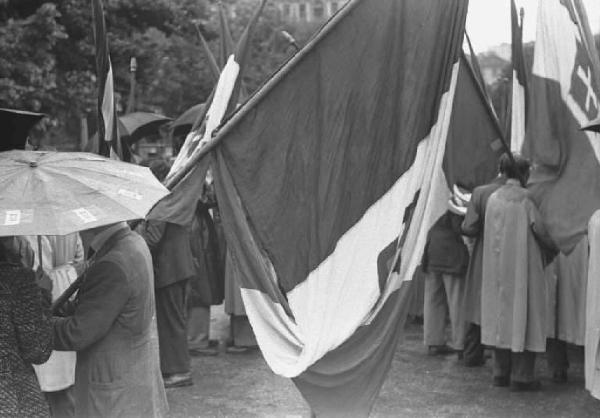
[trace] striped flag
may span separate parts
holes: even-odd
[[[512,64],[513,68],[512,75],[511,120],[511,130],[510,134],[511,144],[511,150],[520,154],[523,144],[525,134],[527,103],[527,78],[523,50],[523,43],[522,39],[523,29],[523,10],[521,7],[521,19],[519,20],[515,0],[511,0],[511,16],[512,38]]]
[[[352,0],[333,19],[221,128],[213,157],[215,184],[231,257],[241,274],[241,293],[249,318],[266,361],[275,373],[292,378],[317,415],[363,416],[369,412],[389,368],[408,305],[411,278],[420,261],[428,229],[446,210],[450,193],[444,162],[460,65],[459,61],[468,1],[406,0]]]
[[[98,94],[98,106],[97,110],[98,120],[98,153],[105,156],[126,161],[130,161],[130,154],[127,149],[123,149],[120,138],[117,125],[118,121],[115,104],[113,72],[110,57],[102,0],[92,0],[92,11],[96,56],[96,63]]]
[[[546,0],[539,3],[536,43],[534,57],[528,125],[524,150],[533,160],[535,168],[530,180],[532,190],[552,236],[562,252],[569,253],[586,232],[589,219],[595,210],[600,207],[600,134],[579,130],[598,115],[600,66],[597,51],[594,45],[585,11],[581,0]]]

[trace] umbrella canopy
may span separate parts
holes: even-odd
[[[187,110],[181,115],[171,124],[171,128],[173,132],[173,135],[178,136],[187,135],[191,129],[197,118],[199,114],[203,112],[205,107],[205,103],[201,103],[191,107]]]
[[[600,114],[598,117],[587,125],[584,126],[580,129],[584,130],[587,130],[596,132],[600,133]]]
[[[22,151],[0,152],[0,236],[23,235],[62,235],[123,221],[144,218],[156,202],[168,194],[168,190],[154,177],[148,168],[104,158],[94,154]]]
[[[44,117],[44,114],[12,109],[0,108],[0,151],[6,151],[16,149],[24,149],[30,129]]]
[[[119,132],[122,137],[128,137],[127,139],[130,144],[134,143],[147,136],[158,133],[159,128],[166,123],[172,120],[172,119],[162,115],[146,112],[133,112],[120,117],[119,118]]]

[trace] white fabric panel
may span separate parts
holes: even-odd
[[[525,135],[525,89],[519,82],[517,76],[517,72],[513,70],[512,86],[511,113],[511,151],[519,153],[521,152]]]
[[[414,163],[390,189],[387,193],[369,208],[361,219],[342,236],[332,254],[310,273],[306,280],[288,293],[288,301],[296,322],[289,318],[281,308],[265,295],[255,290],[242,289],[242,296],[249,318],[266,361],[275,373],[288,377],[298,376],[327,353],[337,347],[349,338],[359,326],[366,324],[377,312],[391,293],[399,288],[404,279],[410,280],[421,259],[427,233],[430,227],[446,210],[446,203],[450,195],[445,179],[442,166],[459,66],[457,62],[454,66],[449,91],[444,94],[441,101],[437,121],[427,138],[419,143]],[[390,276],[384,294],[380,296],[377,269],[377,256],[403,232],[403,210],[412,203],[415,193],[420,190],[420,194],[402,253],[402,270],[399,275]]]
[[[591,76],[586,70],[580,67],[576,68],[577,42],[581,42],[581,36],[578,28],[571,18],[567,9],[557,0],[539,2],[536,41],[536,46],[534,52],[533,75],[559,82],[562,96],[578,123],[582,126],[590,122],[584,111],[571,94],[571,81],[574,70],[583,81]],[[600,135],[589,131],[584,131],[595,153],[596,157],[600,163]],[[594,90],[589,90],[589,100],[598,103],[598,98]]]
[[[600,399],[600,305],[598,302],[600,299],[600,257],[596,256],[600,253],[600,211],[596,211],[591,218],[589,225],[588,234],[590,249],[587,290],[586,321],[585,349],[585,386],[595,398]]]
[[[191,131],[187,136],[181,150],[171,168],[167,178],[170,177],[184,166],[186,162],[192,158],[189,150],[197,151],[205,145],[211,138],[213,133],[221,123],[226,111],[240,71],[240,66],[235,60],[234,55],[230,55],[226,64],[221,73],[216,87],[214,96],[206,115],[206,126],[203,134],[197,131]]]

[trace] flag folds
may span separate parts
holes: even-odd
[[[511,110],[511,151],[519,153],[521,152],[525,135],[527,102],[527,77],[524,57],[523,52],[523,21],[522,17],[523,9],[521,9],[521,19],[519,20],[515,0],[511,0],[511,16],[512,38],[512,63],[513,69],[512,73],[511,104],[510,108]]]
[[[531,96],[524,153],[533,160],[535,169],[531,176],[532,190],[552,236],[562,252],[569,253],[586,232],[590,216],[600,205],[600,134],[579,130],[598,115],[599,74],[598,53],[594,46],[585,11],[580,0],[547,0],[539,3],[536,44],[531,85]]]
[[[292,378],[317,415],[367,415],[386,375],[401,330],[413,273],[420,262],[428,228],[446,211],[449,188],[443,165],[459,70],[459,61],[468,1],[404,0],[350,1],[310,42],[232,116],[220,130],[213,156],[216,190],[231,255],[241,273],[241,291],[246,310],[267,363],[276,373]]]
[[[113,74],[111,62],[109,54],[109,49],[102,0],[92,0],[92,9],[94,36],[95,42],[97,79],[98,89],[98,152],[103,156],[119,159],[125,161],[129,161],[131,156],[128,149],[123,149],[120,139],[117,126],[118,122],[115,103]]]

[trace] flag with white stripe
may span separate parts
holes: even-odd
[[[114,81],[112,67],[110,57],[102,0],[92,0],[92,11],[96,58],[96,63],[98,94],[98,106],[97,110],[98,120],[98,153],[105,156],[126,161],[130,161],[130,154],[127,149],[123,149],[117,126],[118,122],[116,111],[114,89]]]
[[[511,16],[512,38],[512,63],[513,69],[512,73],[511,104],[511,130],[510,134],[511,146],[511,150],[520,154],[523,144],[525,134],[527,103],[527,77],[523,52],[523,9],[521,8],[519,20],[515,0],[511,0]]]
[[[563,253],[569,253],[586,232],[589,219],[595,210],[600,207],[600,134],[579,130],[598,115],[600,64],[587,19],[586,13],[581,0],[546,0],[539,3],[536,41],[531,86],[530,109],[524,151],[534,161],[535,169],[531,176],[532,190],[552,236]]]
[[[352,0],[331,21],[221,128],[214,154],[214,173],[218,200],[232,257],[241,273],[241,291],[245,307],[264,356],[274,372],[293,379],[317,415],[365,415],[369,412],[389,367],[408,306],[410,279],[420,262],[428,229],[446,210],[450,192],[444,164],[459,70],[467,1],[405,0]]]

